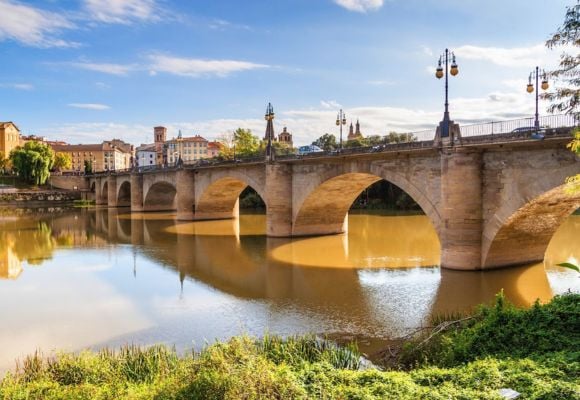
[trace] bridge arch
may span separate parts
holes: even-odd
[[[117,197],[117,206],[120,207],[126,207],[131,205],[131,186],[130,181],[126,180],[122,182],[121,182],[118,188]]]
[[[233,174],[224,176],[210,182],[198,191],[196,189],[196,198],[195,219],[223,219],[236,217],[239,213],[239,199],[240,195],[248,186],[255,190],[267,206],[267,202],[264,190],[263,185],[253,179],[252,177],[239,174]]]
[[[383,179],[397,186],[409,195],[421,208],[429,218],[438,236],[440,236],[441,217],[436,205],[425,191],[402,175],[382,168],[357,172],[345,172],[333,175],[328,174],[322,182],[311,182],[302,199],[297,200],[293,220],[293,236],[301,236],[342,233],[347,231],[347,222],[348,212],[354,201],[366,188]]]
[[[239,213],[239,196],[248,186],[255,190],[268,208],[268,200],[265,189],[266,183],[266,176],[264,167],[261,165],[256,166],[237,167],[220,170],[212,170],[205,174],[196,175],[195,192],[195,219],[224,219],[237,217]]]
[[[560,226],[576,209],[580,208],[580,192],[573,193],[568,190],[565,183],[537,196],[529,201],[518,205],[507,203],[494,215],[494,220],[499,221],[502,215],[510,215],[500,224],[490,224],[484,231],[482,249],[482,269],[495,268],[522,264],[521,259],[527,262],[542,261],[548,246],[555,232]]]
[[[174,184],[164,181],[157,181],[150,186],[145,196],[143,204],[144,211],[172,211],[176,209],[176,196],[177,192]]]

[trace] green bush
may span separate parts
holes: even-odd
[[[523,394],[521,399],[580,399],[578,345],[578,295],[559,296],[547,305],[536,304],[530,310],[519,310],[506,303],[501,295],[493,307],[483,307],[471,318],[438,335],[425,345],[418,346],[422,339],[417,339],[411,353],[416,367],[408,371],[382,371],[376,368],[363,369],[356,346],[340,347],[328,341],[312,336],[282,338],[268,335],[260,340],[243,337],[232,338],[228,343],[214,343],[198,353],[191,352],[178,356],[174,350],[163,346],[146,347],[126,346],[117,351],[105,350],[75,354],[62,353],[52,357],[44,357],[38,352],[24,359],[15,372],[9,373],[0,383],[0,399],[235,399],[397,399],[401,400],[500,399],[499,388],[511,388]]]

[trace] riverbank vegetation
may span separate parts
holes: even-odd
[[[0,384],[0,398],[5,399],[347,399],[500,399],[499,389],[509,388],[521,393],[521,399],[579,399],[580,349],[580,295],[569,294],[555,298],[547,305],[536,304],[528,310],[516,309],[499,296],[494,306],[480,308],[475,314],[452,321],[441,321],[405,345],[398,364],[390,370],[382,370],[363,361],[353,345],[341,347],[312,336],[285,338],[267,336],[259,341],[242,336],[225,343],[215,343],[200,351],[178,355],[174,350],[164,346],[145,348],[127,346],[117,351],[105,349],[98,352],[63,353],[53,357],[44,357],[39,353],[29,356],[20,363],[16,371],[7,375]]]

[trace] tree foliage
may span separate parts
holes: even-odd
[[[220,149],[220,156],[227,159],[233,159],[234,157],[251,157],[259,154],[260,150],[260,141],[258,137],[252,134],[251,130],[247,129],[239,128],[232,132],[223,134],[218,137],[218,142],[221,144]]]
[[[551,49],[562,47],[573,50],[572,54],[566,51],[561,54],[560,59],[559,67],[548,74],[560,84],[554,89],[543,96],[553,102],[549,108],[550,112],[558,111],[573,114],[580,118],[580,50],[580,8],[580,0],[573,6],[567,7],[566,13],[563,25],[547,40],[546,46]]]
[[[0,151],[0,174],[4,174],[9,171],[10,167],[10,160],[7,158],[5,158],[5,153]]]
[[[23,180],[39,185],[44,184],[50,176],[50,171],[54,162],[54,153],[48,145],[34,141],[25,143],[24,147],[19,147],[13,150],[10,154],[10,159],[13,165],[13,168]]]
[[[60,171],[64,169],[70,169],[72,165],[72,160],[70,154],[62,152],[57,152],[54,157],[54,161],[53,168],[56,171]]]
[[[316,146],[317,146],[325,151],[332,151],[338,148],[338,146],[336,138],[333,134],[326,133],[311,143]]]
[[[92,161],[88,160],[85,160],[84,163],[84,173],[87,174],[92,174],[93,170],[93,168]]]

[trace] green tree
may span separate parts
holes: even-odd
[[[217,140],[221,143],[220,150],[220,156],[227,159],[232,159],[234,156],[234,152],[236,157],[249,157],[258,155],[260,152],[261,143],[258,137],[252,134],[251,130],[247,129],[239,128],[233,132],[220,135]]]
[[[571,54],[565,51],[561,54],[558,68],[549,72],[550,76],[560,83],[551,91],[543,96],[553,102],[549,107],[550,112],[558,111],[573,114],[580,117],[580,27],[580,0],[573,6],[567,7],[563,25],[547,40],[546,46],[551,49],[560,47],[564,47],[574,52]]]
[[[383,138],[385,138],[385,142],[386,144],[393,143],[400,143],[413,142],[417,140],[417,138],[411,133],[399,133],[392,131],[390,132]]]
[[[337,141],[335,136],[331,134],[326,133],[320,137],[314,141],[313,140],[312,145],[315,145],[326,151],[331,151],[337,149],[338,147]]]
[[[8,171],[10,164],[10,163],[9,159],[5,158],[5,156],[4,152],[0,152],[0,174],[4,174]]]
[[[57,152],[54,157],[54,161],[53,168],[56,171],[60,171],[64,169],[70,169],[72,165],[72,161],[71,156],[67,153],[61,152]]]
[[[368,145],[366,139],[362,137],[356,137],[356,138],[349,140],[345,143],[343,143],[343,147],[345,148],[349,148],[364,147]]]
[[[13,150],[10,154],[10,161],[12,162],[13,168],[23,180],[39,185],[44,184],[50,176],[50,171],[54,162],[54,153],[48,145],[34,141],[25,143],[24,147],[19,147]]]
[[[252,134],[251,130],[247,129],[239,128],[234,131],[234,141],[236,149],[236,155],[245,156],[254,156],[258,154],[260,146],[260,141],[258,137]]]
[[[88,160],[85,160],[84,163],[84,173],[87,174],[92,174],[93,170],[93,168],[92,161]]]

